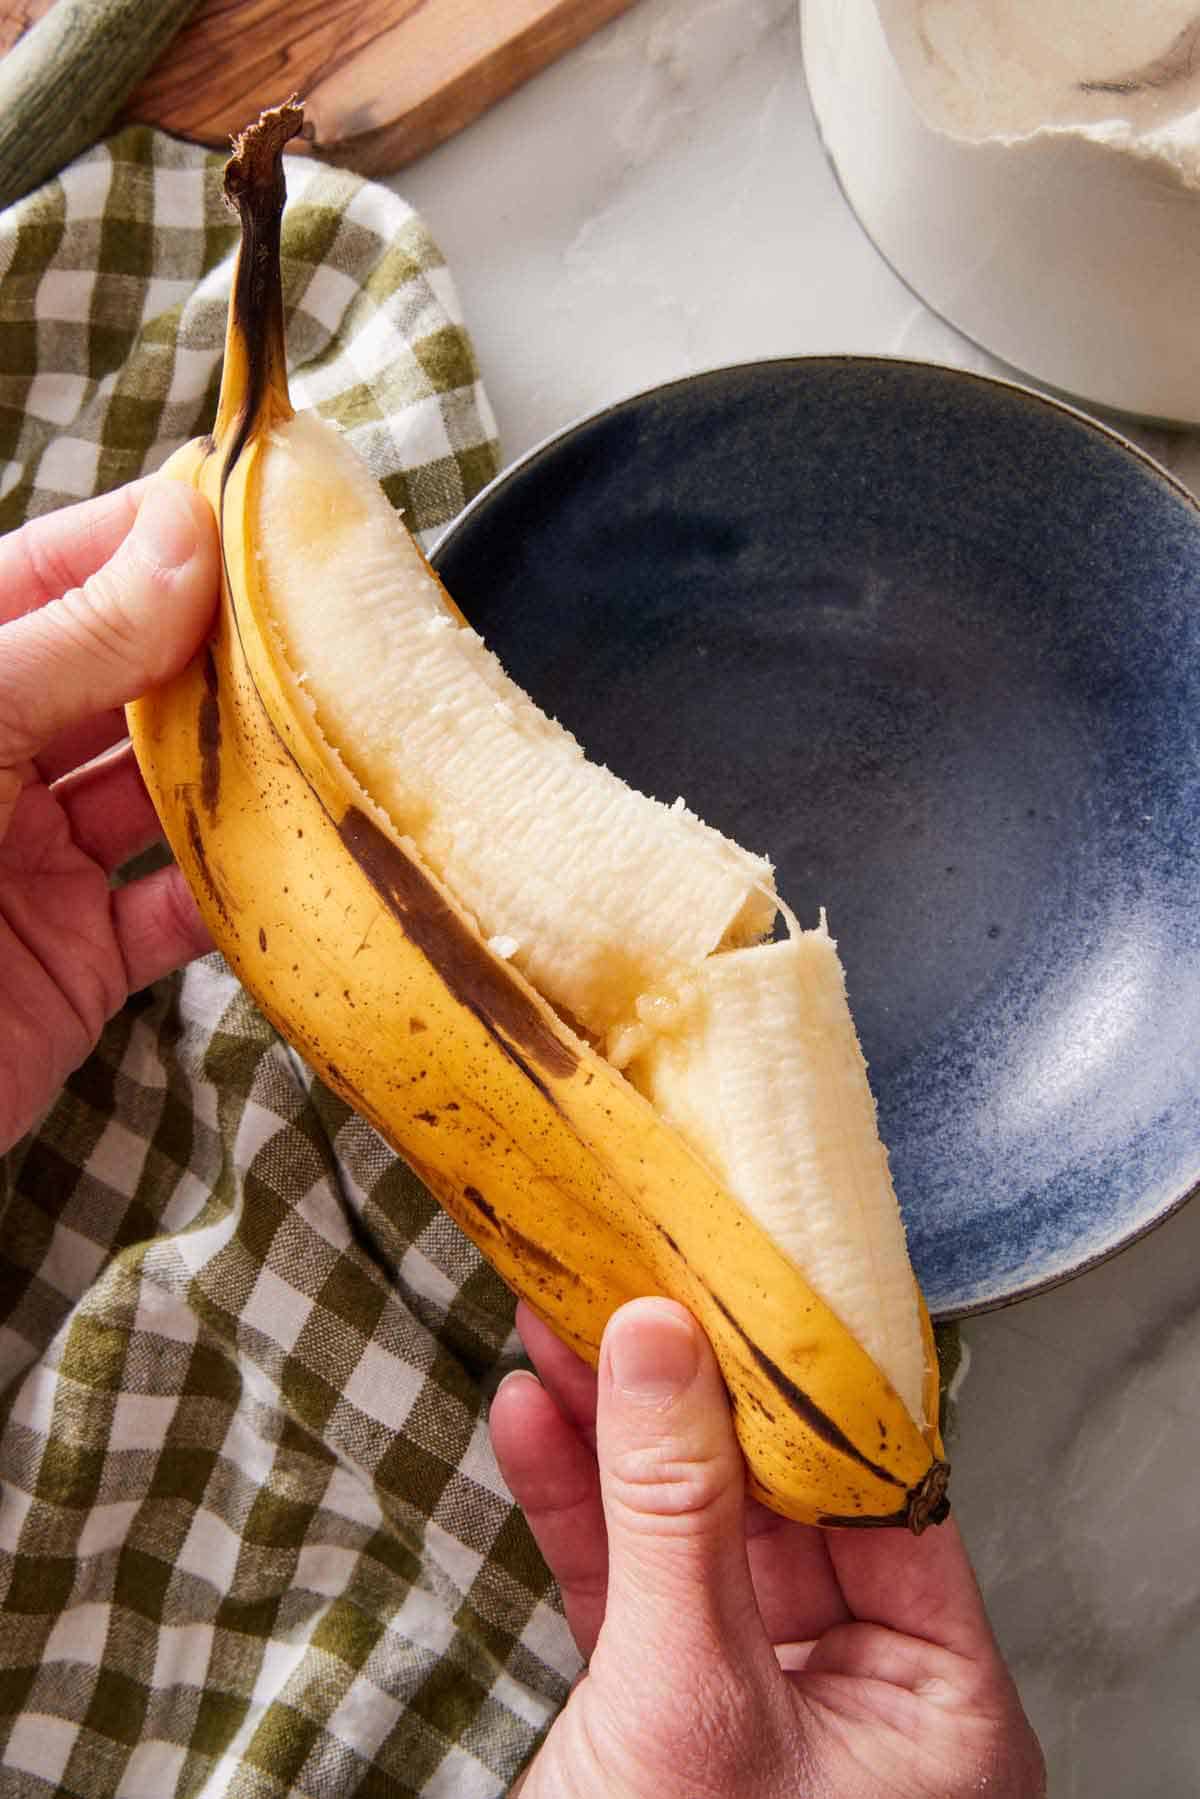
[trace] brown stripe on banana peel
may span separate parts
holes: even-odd
[[[288,416],[277,255],[281,148],[301,122],[298,107],[270,113],[242,139],[231,183],[245,226],[214,439],[181,451],[168,470],[205,491],[220,519],[225,577],[213,641],[178,679],[129,708],[132,739],[169,838],[219,947],[273,1024],[412,1166],[502,1275],[566,1341],[594,1364],[606,1318],[635,1295],[666,1293],[690,1307],[712,1341],[730,1392],[753,1492],[778,1512],[809,1522],[924,1524],[945,1514],[945,1470],[936,1433],[936,1370],[925,1419],[915,1422],[873,1361],[770,1239],[645,1100],[553,1011],[521,975],[486,946],[470,918],[424,864],[411,842],[355,782],[301,703],[272,628],[254,551],[257,449],[270,425]]]

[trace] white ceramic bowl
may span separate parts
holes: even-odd
[[[928,106],[919,107],[882,24],[876,0],[802,0],[803,51],[808,87],[824,143],[851,206],[884,257],[929,306],[997,358],[1053,388],[1124,413],[1168,421],[1200,423],[1200,113],[1187,111],[1194,56],[1176,55],[1177,75],[1136,82],[1078,83],[1081,123],[977,139],[932,126]],[[1146,118],[1166,120],[1166,135],[1145,132]]]

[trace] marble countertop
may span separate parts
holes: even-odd
[[[508,461],[590,410],[674,376],[762,356],[846,351],[895,353],[1006,373],[932,314],[886,266],[850,213],[820,147],[805,89],[796,0],[638,0],[631,10],[460,135],[390,182],[423,213],[453,268]],[[970,1356],[955,1447],[955,1499],[999,1636],[1046,1749],[1055,1799],[1182,1799],[1200,1789],[1200,1506],[1191,1488],[1200,1423],[1200,1208],[1192,1205],[1119,1257],[1060,1289],[965,1325]],[[1200,489],[1200,433],[1125,428],[1185,480]]]

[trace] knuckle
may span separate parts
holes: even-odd
[[[64,628],[71,633],[77,647],[101,659],[110,667],[126,668],[134,664],[148,686],[155,683],[170,671],[170,645],[168,634],[147,626],[160,609],[146,601],[153,596],[165,609],[170,597],[170,572],[126,554],[120,554],[79,585],[64,594],[56,607]]]
[[[53,596],[61,594],[71,585],[72,578],[67,558],[63,553],[57,534],[47,529],[43,517],[26,521],[15,533],[12,548],[18,560],[22,583],[31,596],[31,603],[36,603],[36,595]]]
[[[609,1470],[611,1490],[614,1498],[633,1514],[694,1525],[713,1511],[726,1489],[724,1459],[714,1454],[694,1453],[685,1455],[664,1453],[662,1445],[652,1443],[621,1448],[613,1455]]]
[[[62,627],[71,634],[77,646],[109,662],[126,660],[137,641],[137,632],[127,606],[123,584],[116,576],[111,563],[94,574],[81,586],[68,590],[57,604]]]

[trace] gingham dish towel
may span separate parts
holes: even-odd
[[[484,1422],[487,1395],[517,1356],[510,1296],[415,1179],[276,1037],[216,956],[130,1002],[36,1132],[3,1160],[0,1204],[0,1799],[62,1793],[83,1799],[311,1795],[485,1799],[504,1793],[564,1697],[578,1665],[550,1578],[497,1472]],[[113,137],[0,218],[0,528],[139,476],[212,422],[237,229],[220,199],[221,158],[142,128]],[[339,420],[423,538],[449,520],[497,468],[493,424],[445,265],[418,217],[386,189],[292,157],[283,247],[294,397]]]

